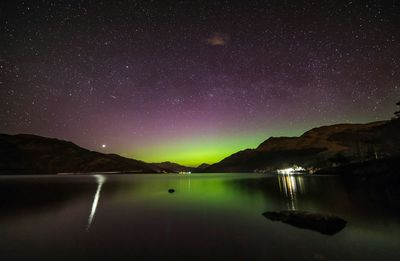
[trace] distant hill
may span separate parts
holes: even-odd
[[[315,128],[308,131],[299,137],[272,137],[263,142],[255,149],[249,149],[238,152],[226,158],[221,161],[206,168],[204,172],[239,172],[270,171],[295,165],[311,168],[324,168],[349,164],[351,163],[391,157],[400,154],[400,120],[396,120],[375,122],[366,124],[340,124]]]
[[[212,165],[202,164],[196,168],[186,167],[172,162],[148,163],[133,159],[125,158],[115,154],[104,154],[88,150],[80,147],[71,142],[33,135],[22,134],[14,135],[0,134],[0,174],[23,174],[46,173],[50,174],[70,172],[74,173],[81,172],[119,172],[152,173],[189,171],[200,172],[266,172],[295,165],[313,169],[324,169],[374,160],[393,158],[400,155],[400,119],[376,122],[365,124],[339,124],[311,129],[299,137],[271,137],[254,149],[249,149],[238,152]]]
[[[161,166],[150,164],[137,160],[125,158],[115,154],[104,154],[88,150],[80,147],[71,142],[61,140],[26,134],[12,135],[0,134],[0,174],[23,174],[46,173],[51,174],[63,172],[124,172],[147,173],[152,173],[170,171],[170,169],[166,170]]]
[[[203,163],[199,165],[196,169],[196,170],[200,171],[205,169],[209,167],[210,165],[211,164]]]
[[[167,161],[166,162],[156,163],[150,163],[150,165],[155,166],[155,167],[163,170],[164,171],[168,173],[185,172],[192,171],[194,168],[189,167]]]

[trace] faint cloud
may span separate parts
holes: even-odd
[[[206,42],[208,45],[217,46],[223,46],[227,45],[230,39],[230,35],[229,34],[221,33],[214,33],[213,36],[207,39]]]

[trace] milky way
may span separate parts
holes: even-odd
[[[311,127],[342,122],[365,122],[390,118],[400,97],[400,2],[395,0],[386,6],[377,1],[214,1],[1,1],[0,53],[0,133],[29,133],[69,140],[91,149],[151,161],[169,160],[191,165],[214,162],[238,150],[255,146],[270,136],[297,135]]]

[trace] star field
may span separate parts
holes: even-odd
[[[256,146],[270,136],[297,135],[310,128],[321,125],[346,122],[365,122],[390,118],[400,97],[400,2],[361,1],[84,1],[1,1],[0,6],[0,133],[29,133],[70,140],[82,146],[99,151],[119,154],[147,161],[163,161],[168,160],[190,165],[197,165],[203,162],[213,163],[238,150]]]

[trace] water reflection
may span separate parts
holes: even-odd
[[[100,197],[101,189],[106,180],[106,177],[102,175],[94,175],[95,179],[96,177],[97,188],[93,201],[90,214],[88,220],[86,231],[89,231],[95,215],[98,203]]]
[[[62,260],[66,259],[99,260],[122,259],[159,260],[210,259],[209,253],[213,253],[213,260],[242,260],[293,259],[293,253],[285,249],[296,249],[296,259],[312,260],[312,253],[327,259],[382,259],[382,249],[386,249],[384,259],[399,260],[398,246],[400,231],[398,215],[393,213],[393,207],[399,200],[397,187],[386,180],[370,182],[366,181],[343,182],[339,177],[302,175],[286,176],[270,176],[263,174],[227,174],[161,175],[101,175],[26,177],[0,177],[0,196],[1,200],[0,217],[0,249],[2,260],[30,260],[32,256],[42,260]],[[341,233],[326,241],[321,239],[319,234],[298,229],[266,220],[259,214],[268,211],[283,210],[287,208],[335,214],[348,220],[350,225]],[[170,188],[177,190],[174,194],[167,193]]]
[[[283,196],[288,199],[287,204],[287,208],[290,210],[296,210],[297,206],[297,195],[299,194],[303,194],[305,190],[304,180],[302,176],[296,175],[279,175],[278,178],[279,187],[280,191]]]

